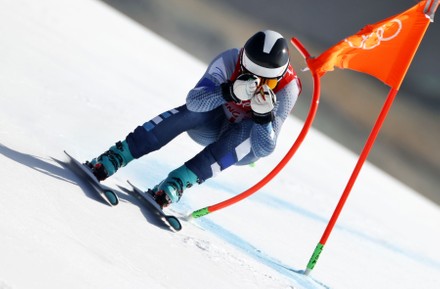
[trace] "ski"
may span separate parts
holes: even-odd
[[[88,167],[80,162],[65,151],[64,152],[69,158],[71,164],[77,169],[73,170],[80,178],[88,180],[98,194],[105,202],[111,206],[115,206],[119,204],[119,199],[117,195],[114,190],[100,183],[96,178]]]
[[[167,215],[162,209],[156,202],[153,197],[147,193],[144,192],[131,183],[128,179],[127,181],[128,183],[132,188],[133,189],[128,192],[141,202],[147,207],[155,212],[160,216],[164,218],[167,224],[176,231],[180,231],[182,228],[182,226],[178,218],[172,215]]]

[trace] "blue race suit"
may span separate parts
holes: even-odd
[[[165,112],[138,127],[131,133],[126,138],[130,151],[135,159],[161,148],[177,136],[183,132],[187,132],[192,139],[206,148],[189,160],[185,164],[191,171],[195,173],[201,183],[232,165],[245,165],[253,162],[272,153],[275,148],[278,135],[283,123],[291,111],[301,91],[301,85],[291,65],[273,90],[276,94],[277,102],[274,108],[274,118],[271,122],[264,124],[258,124],[252,120],[249,101],[238,104],[234,102],[227,102],[222,95],[221,84],[234,79],[241,74],[240,55],[241,49],[230,49],[217,56],[209,65],[204,75],[193,89],[189,91],[184,105]]]

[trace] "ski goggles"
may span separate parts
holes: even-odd
[[[266,84],[267,86],[273,90],[278,84],[279,78],[261,78],[260,76],[261,83],[260,81],[260,85]]]
[[[269,88],[273,90],[277,86],[279,81],[282,77],[272,78],[267,78],[261,77],[249,71],[242,65],[241,66],[242,73],[246,73],[254,75],[260,79],[260,86],[264,85],[264,84],[268,86]]]

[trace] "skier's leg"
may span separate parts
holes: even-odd
[[[161,148],[183,132],[190,130],[204,131],[207,127],[212,131],[218,131],[221,123],[224,119],[224,114],[221,107],[212,111],[204,112],[193,112],[187,109],[186,105],[182,106],[161,114],[142,125],[137,127],[134,131],[127,136],[126,140],[129,146],[131,152],[135,158],[139,158],[151,152]]]
[[[205,181],[210,178],[216,175],[227,168],[233,165],[244,165],[252,163],[259,159],[253,152],[250,136],[250,132],[253,124],[252,120],[245,120],[238,124],[231,126],[222,136],[219,140],[209,145],[194,157],[184,164],[197,175],[201,182]]]
[[[118,143],[89,163],[95,175],[99,180],[103,180],[112,175],[121,167],[125,166],[131,161],[151,152],[159,149],[183,132],[206,124],[212,122],[212,118],[213,114],[218,115],[218,111],[200,113],[189,111],[185,105],[170,110],[159,115],[142,125],[137,127],[133,132],[129,134],[124,141]]]
[[[201,183],[215,175],[230,166],[238,163],[243,164],[251,163],[259,159],[253,154],[249,137],[252,121],[244,121],[239,124],[234,125],[225,133],[221,139],[209,145],[194,157],[188,161],[182,166],[170,173],[167,178],[154,187],[155,197],[158,202],[161,206],[165,206],[171,203],[179,201],[182,194],[185,189],[190,187],[196,183]]]

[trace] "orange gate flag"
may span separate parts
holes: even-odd
[[[420,2],[408,10],[400,14],[393,16],[374,24],[368,25],[362,29],[356,34],[345,39],[329,49],[316,58],[311,58],[307,61],[309,68],[320,76],[324,75],[328,71],[332,71],[335,66],[343,69],[346,68],[369,74],[377,78],[394,89],[398,90],[420,43],[432,19],[427,13],[430,12],[433,17],[439,1],[425,0]]]

